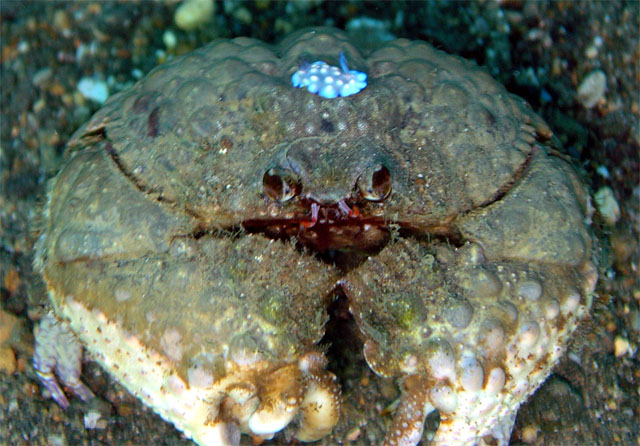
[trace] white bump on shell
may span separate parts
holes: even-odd
[[[496,367],[490,371],[486,386],[486,391],[492,394],[498,393],[503,389],[506,379],[505,372],[500,368]]]

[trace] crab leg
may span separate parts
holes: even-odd
[[[70,388],[73,394],[87,402],[94,397],[93,393],[80,379],[82,355],[82,347],[67,326],[48,313],[41,321],[36,336],[33,364],[40,381],[51,394],[53,399],[64,409],[69,406],[69,402],[54,374],[54,370],[64,385]]]
[[[34,366],[36,369],[36,373],[40,381],[44,386],[51,394],[52,397],[61,408],[65,409],[69,406],[69,402],[64,392],[59,385],[56,378],[52,372],[47,373],[37,369],[44,366],[38,364],[34,358]]]
[[[383,446],[416,446],[420,441],[423,433],[425,417],[435,409],[430,402],[427,390],[427,386],[424,378],[416,375],[411,375],[406,378],[404,383],[405,391],[399,406],[396,411],[392,424],[383,442]]]
[[[312,203],[311,208],[311,221],[304,221],[300,223],[301,227],[308,228],[314,227],[317,222],[318,222],[320,206],[316,203]]]
[[[344,200],[339,200],[338,203],[338,207],[343,214],[349,216],[352,214],[352,210],[349,207],[345,202]]]
[[[311,207],[312,213],[312,222],[311,226],[315,225],[318,219],[319,211],[320,208],[318,204],[317,203],[313,203]]]

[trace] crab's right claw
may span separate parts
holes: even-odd
[[[254,382],[244,381],[231,383],[225,387],[224,396],[219,402],[218,410],[213,412],[215,416],[206,422],[207,428],[202,437],[202,443],[230,446],[238,446],[241,432],[246,432],[253,436],[256,441],[273,438],[275,434],[297,419],[299,427],[294,435],[300,441],[306,442],[315,441],[329,434],[338,420],[341,406],[341,391],[334,374],[325,370],[326,360],[322,354],[317,352],[309,352],[301,357],[298,363],[290,363],[270,372],[259,375]]]
[[[300,426],[295,436],[298,440],[306,442],[315,441],[329,434],[337,422],[340,414],[341,406],[341,389],[334,374],[324,370],[326,363],[324,356],[317,354],[309,354],[304,356],[300,362],[300,368],[304,373],[306,384],[305,395],[300,408]]]

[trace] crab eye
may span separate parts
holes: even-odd
[[[294,178],[289,175],[282,175],[275,169],[273,168],[264,173],[263,180],[263,191],[268,197],[276,201],[284,202],[295,196],[299,191],[299,183]]]
[[[388,169],[383,165],[378,165],[369,170],[358,179],[358,186],[364,198],[370,201],[382,201],[388,197],[392,189],[391,175]]]

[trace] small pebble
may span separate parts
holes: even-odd
[[[33,111],[34,113],[38,113],[45,109],[46,105],[46,102],[44,98],[40,98],[34,103],[33,107]]]
[[[605,73],[601,70],[596,70],[592,72],[582,81],[577,90],[577,100],[586,108],[591,108],[597,105],[599,101],[603,98],[606,90],[606,81],[607,81]]]
[[[596,170],[597,173],[601,176],[606,179],[608,179],[610,178],[610,174],[606,166],[602,165],[600,165]]]
[[[215,4],[213,0],[185,0],[176,10],[174,16],[174,22],[179,28],[185,31],[191,31],[196,29],[209,22],[211,19],[215,10]]]
[[[621,357],[627,354],[627,353],[629,349],[629,341],[625,338],[621,336],[616,336],[615,340],[614,341],[614,352],[616,357]]]
[[[164,50],[160,49],[157,49],[155,52],[156,62],[159,64],[161,64],[165,62],[166,60],[167,54]]]
[[[134,68],[131,73],[131,74],[134,79],[138,80],[142,78],[144,74],[141,69],[135,68]]]
[[[26,53],[30,50],[30,46],[28,42],[26,41],[20,41],[18,44],[17,49],[20,54],[24,54]]]
[[[591,45],[586,48],[585,55],[587,58],[592,59],[596,58],[598,55],[598,49],[593,45]]]
[[[15,355],[11,347],[5,346],[0,348],[0,372],[3,372],[7,374],[13,374],[16,370],[16,360]]]
[[[175,48],[177,44],[177,40],[176,36],[174,32],[170,30],[166,30],[163,34],[163,42],[168,50],[170,51],[174,49]]]
[[[133,414],[133,409],[130,405],[126,404],[119,404],[116,408],[119,416],[125,417],[129,416]]]
[[[93,410],[88,412],[88,413],[84,415],[84,424],[86,429],[104,429],[107,427],[106,420],[102,419],[102,415],[98,412]]]
[[[67,443],[65,438],[64,435],[58,434],[49,434],[47,437],[48,446],[66,446]]]
[[[4,275],[4,286],[10,294],[14,294],[22,282],[20,276],[18,272],[15,268],[10,268],[8,272]]]
[[[84,98],[94,101],[100,104],[104,103],[109,96],[108,87],[105,81],[90,78],[82,78],[79,82],[77,87],[79,92],[82,94]]]
[[[17,399],[12,399],[9,403],[8,408],[8,412],[10,413],[15,411],[18,410],[19,406]]]
[[[17,317],[10,313],[5,311],[0,311],[0,346],[9,340],[12,332],[18,321]]]
[[[621,214],[620,208],[618,203],[611,188],[607,186],[599,188],[594,197],[594,200],[602,217],[606,224],[613,226],[617,223],[620,218]]]
[[[56,81],[54,81],[50,86],[48,89],[51,94],[55,96],[61,96],[66,92],[65,88],[60,82]]]
[[[360,435],[361,431],[362,430],[358,427],[355,427],[355,428],[348,432],[346,438],[347,441],[352,442],[356,441]]]
[[[64,9],[59,9],[54,13],[53,20],[53,28],[62,33],[66,36],[68,36],[70,31],[72,27],[72,23],[70,17]]]
[[[246,25],[249,25],[252,21],[252,15],[250,11],[246,8],[245,7],[242,7],[235,9],[233,13],[233,17],[240,22]]]
[[[39,394],[40,390],[40,388],[38,384],[37,385],[35,381],[31,381],[27,382],[23,385],[22,390],[25,395],[29,397],[34,397]],[[59,406],[55,406],[59,409],[58,410],[62,411],[62,410]]]
[[[282,34],[287,34],[292,32],[294,28],[292,24],[284,18],[279,17],[275,19],[274,29],[275,31]]]
[[[41,69],[34,74],[32,78],[32,82],[35,87],[40,87],[52,77],[53,72],[50,67],[46,67]]]
[[[532,424],[531,425],[525,426],[522,430],[522,441],[523,441],[528,444],[535,444],[537,440],[538,436],[538,428],[536,425]]]
[[[16,371],[20,373],[24,373],[27,369],[27,364],[28,364],[27,360],[23,357],[19,357],[16,362]]]

